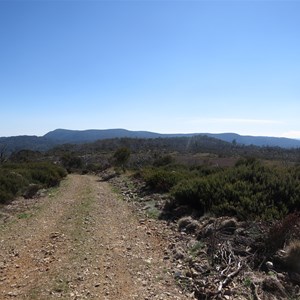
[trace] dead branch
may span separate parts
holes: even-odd
[[[251,284],[251,288],[253,293],[254,300],[261,300],[258,294],[258,286],[254,284],[256,283],[252,282]]]
[[[239,262],[236,270],[232,272],[226,276],[225,280],[221,281],[218,288],[217,293],[217,294],[221,293],[222,289],[231,282],[234,277],[239,273],[242,267],[242,266],[241,262]]]

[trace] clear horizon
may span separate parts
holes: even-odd
[[[0,118],[0,136],[33,135],[41,136],[57,128],[78,130],[119,128],[164,133],[215,133],[232,132],[242,135],[284,137],[300,139],[300,85],[300,41],[299,37],[300,23],[300,1],[105,1],[13,1],[0,1],[0,97],[1,101]]]
[[[291,139],[298,140],[300,141],[300,138],[281,137],[279,136],[262,136],[254,135],[240,134],[236,132],[184,132],[186,133],[178,132],[171,132],[173,133],[167,132],[163,132],[143,130],[133,130],[131,131],[146,132],[151,132],[161,134],[224,134],[222,133],[229,134],[237,134],[241,136],[246,136],[261,137],[280,138],[287,138]],[[9,136],[0,136],[0,138],[6,138],[18,136],[33,136],[42,137],[48,133],[54,131],[58,129],[68,130],[75,131],[97,130],[117,130],[119,129],[130,130],[126,128],[109,128],[99,129],[95,128],[83,129],[82,130],[78,129],[58,128],[48,131],[43,134],[39,135],[34,134],[30,135],[31,134],[25,134]]]

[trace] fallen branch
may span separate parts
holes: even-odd
[[[240,263],[239,261],[237,269],[229,274],[228,274],[224,280],[220,282],[217,292],[217,294],[220,294],[223,288],[230,283],[235,276],[239,273],[242,267],[241,261]]]
[[[255,285],[256,284],[252,282],[251,285],[252,290],[253,294],[254,300],[260,300],[260,297],[258,295],[258,291],[257,293],[258,287],[259,286]]]

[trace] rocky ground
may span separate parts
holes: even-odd
[[[270,299],[300,299],[300,280],[299,269],[290,271],[278,267],[277,262],[264,260],[262,256],[258,255],[266,232],[265,224],[258,222],[239,222],[233,218],[215,218],[207,216],[200,218],[193,218],[189,216],[178,219],[168,219],[160,218],[165,214],[161,214],[169,195],[156,194],[148,191],[140,181],[128,176],[111,176],[104,173],[103,178],[113,184],[125,201],[141,216],[149,216],[144,221],[156,236],[168,241],[164,251],[164,260],[170,263],[170,272],[182,289],[184,294],[194,295],[195,299],[253,299],[257,300]]]

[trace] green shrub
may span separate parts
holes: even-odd
[[[4,204],[7,203],[13,199],[15,195],[9,191],[8,191],[4,189],[0,188],[0,204]]]
[[[168,165],[174,162],[174,158],[170,155],[166,155],[158,158],[153,162],[153,166],[157,167],[164,166]]]
[[[6,163],[1,165],[0,170],[0,203],[7,203],[15,197],[22,194],[27,191],[30,185],[34,184],[45,188],[54,186],[59,184],[59,183],[66,175],[66,171],[62,167],[46,162],[29,162],[27,163]]]
[[[77,156],[70,152],[68,152],[61,156],[61,161],[64,168],[66,168],[69,173],[70,171],[70,173],[80,169],[83,167],[83,162],[82,158]]]
[[[122,147],[118,149],[117,149],[114,154],[113,157],[113,161],[114,165],[118,168],[121,168],[124,172],[125,170],[126,164],[128,163],[130,156],[131,152],[130,151],[127,147]]]
[[[43,185],[43,186],[50,187],[58,185],[61,179],[66,176],[66,173],[64,169],[58,166],[47,164],[43,164],[33,165],[31,171],[31,177],[34,183],[39,183]]]
[[[20,192],[22,192],[29,183],[28,179],[16,172],[5,169],[3,170],[1,167],[0,172],[0,203],[5,203],[11,200]]]
[[[168,170],[161,168],[148,168],[143,171],[142,174],[147,186],[153,190],[161,192],[168,192],[174,186],[179,182],[184,179],[189,175],[185,172],[172,170]]]
[[[205,213],[207,205],[206,196],[208,196],[204,193],[200,193],[205,189],[205,180],[201,179],[196,179],[192,180],[186,180],[182,181],[172,189],[172,194],[175,198],[178,205],[186,205],[190,206],[195,209],[199,210],[201,214]]]
[[[238,163],[235,167],[217,171],[206,176],[200,175],[190,177],[193,179],[179,180],[176,186],[174,186],[171,192],[175,206],[186,205],[198,210],[200,214],[211,212],[217,216],[227,215],[236,216],[240,219],[280,219],[290,212],[299,209],[300,205],[300,188],[299,171],[296,169],[269,168],[254,160],[245,160]]]

